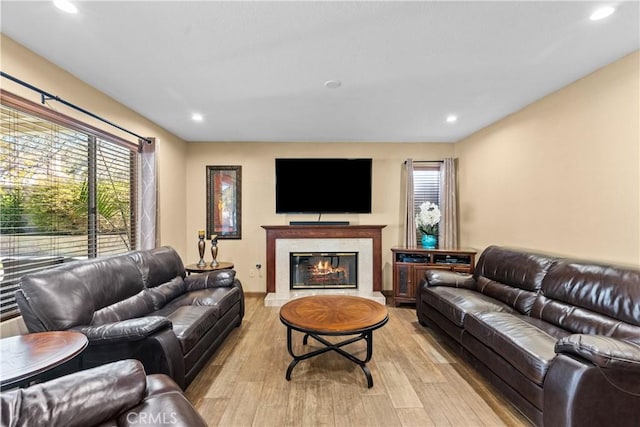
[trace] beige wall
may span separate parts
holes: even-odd
[[[348,220],[352,224],[371,225],[378,224],[387,226],[383,230],[383,289],[391,289],[391,247],[402,244],[402,208],[401,195],[403,191],[402,170],[404,159],[411,158],[418,160],[439,160],[453,154],[453,144],[413,143],[264,143],[242,142],[216,143],[188,143],[187,153],[187,219],[184,233],[189,236],[186,262],[198,261],[197,244],[197,230],[206,228],[206,165],[242,165],[242,240],[220,240],[218,259],[233,262],[246,290],[250,292],[266,292],[265,270],[251,278],[251,270],[258,264],[266,265],[266,234],[261,225],[287,225],[289,221],[308,220],[317,220],[317,215],[297,215],[275,214],[275,157],[362,157],[373,158],[373,214],[335,215],[323,215],[321,220]],[[210,260],[210,252],[205,259]]]
[[[569,256],[639,266],[640,262],[640,123],[639,52],[632,54],[538,101],[510,116],[457,143],[454,150],[459,160],[459,184],[461,244],[480,249],[492,244],[506,245],[537,250]]]
[[[179,253],[184,253],[186,240],[182,231],[185,220],[185,169],[186,143],[172,134],[163,129],[67,72],[2,34],[0,49],[2,71],[104,118],[140,135],[155,137],[158,145],[160,202],[160,228],[161,243],[174,246]],[[128,140],[135,141],[135,137],[129,135],[55,101],[48,103],[55,110]],[[35,92],[2,77],[0,82],[1,88],[36,102],[40,102],[40,95]]]

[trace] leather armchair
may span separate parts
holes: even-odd
[[[206,423],[183,394],[177,384],[166,375],[160,374],[147,376],[141,363],[134,360],[124,360],[67,375],[44,383],[33,385],[27,388],[0,393],[1,425],[16,427],[46,426],[51,427],[61,426],[68,427],[164,425],[192,427],[206,427]]]

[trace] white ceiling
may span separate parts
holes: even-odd
[[[639,48],[640,42],[640,10],[638,1],[614,2],[618,9],[610,18],[596,22],[589,21],[590,12],[607,2],[505,1],[490,2],[470,1],[359,1],[355,2],[301,1],[105,1],[76,2],[79,12],[73,16],[57,10],[50,1],[1,1],[1,30],[5,34],[166,129],[187,141],[317,141],[454,142],[550,93]],[[73,93],[58,93],[52,88],[41,88],[73,103]],[[343,82],[339,89],[327,89],[323,83],[333,78]],[[194,124],[189,117],[196,111],[204,116],[204,122]],[[454,113],[460,117],[455,124],[445,123],[446,115]]]

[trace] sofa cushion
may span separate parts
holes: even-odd
[[[173,330],[180,343],[184,355],[188,353],[206,332],[215,324],[218,319],[215,313],[216,311],[213,307],[199,306],[180,306],[167,316],[173,325]]]
[[[465,330],[498,354],[525,376],[538,385],[542,385],[547,371],[551,362],[556,355],[554,349],[557,338],[553,336],[528,322],[526,316],[497,312],[485,312],[466,315],[464,324]]]
[[[422,301],[433,307],[452,322],[461,327],[463,327],[465,315],[469,313],[488,311],[500,311],[513,312],[514,310],[507,305],[488,296],[472,290],[461,288],[453,288],[441,286],[425,288],[421,295]]]
[[[640,311],[638,304],[640,300],[640,270],[568,261],[560,261],[553,265],[543,282],[542,289],[533,306],[531,316],[542,319],[559,327],[575,333],[603,335],[640,343]]]
[[[482,293],[488,296],[504,303],[515,309],[522,314],[529,314],[536,298],[536,292],[521,289],[517,287],[488,279],[484,277],[478,277],[476,284],[477,289]]]
[[[122,255],[115,255],[104,258],[100,258],[74,263],[65,264],[59,268],[68,270],[81,279],[88,290],[96,310],[121,301],[138,293],[144,289],[140,272],[130,258]]]
[[[540,289],[542,281],[551,265],[555,259],[545,255],[519,251],[496,246],[490,246],[482,252],[474,272],[475,278],[484,277],[490,280],[502,283],[525,290],[534,292]]]
[[[514,308],[523,314],[528,314],[533,306],[537,293],[547,272],[555,259],[545,255],[522,252],[496,246],[490,246],[482,253],[474,273],[476,280],[476,289],[480,292],[501,301]]]
[[[183,278],[179,276],[173,278],[169,281],[148,289],[147,290],[152,300],[154,309],[157,310],[162,308],[168,303],[181,295],[185,293],[185,284]]]
[[[216,270],[202,274],[193,274],[185,278],[186,291],[192,291],[209,288],[220,287],[230,287],[234,285],[235,281],[236,271],[232,269],[224,269],[220,270]]]
[[[21,289],[33,312],[48,330],[64,330],[76,326],[89,324],[92,320],[95,311],[138,294],[144,289],[140,273],[133,260],[124,256],[114,256],[92,260],[72,262],[50,269],[25,275],[20,280]]]
[[[127,255],[134,261],[140,270],[144,286],[151,288],[171,281],[176,277],[185,278],[185,270],[181,259],[175,250],[169,246],[165,246],[149,250],[131,252]]]
[[[146,385],[145,372],[141,363],[135,360],[123,360],[82,371],[28,387],[0,394],[2,413],[2,426],[76,426],[81,427],[97,425],[107,422],[143,399]]]
[[[117,344],[142,340],[163,330],[172,328],[172,324],[167,318],[158,316],[146,316],[137,318],[128,319],[121,321],[99,325],[85,326],[75,327],[69,330],[80,332],[88,338],[90,345]]]
[[[183,302],[187,302],[191,305],[196,306],[208,306],[214,308],[216,315],[220,318],[232,307],[241,300],[241,291],[237,288],[212,288],[189,292],[177,300]]]
[[[103,325],[109,323],[118,322],[124,320],[142,317],[154,310],[153,300],[147,289],[144,289],[137,294],[95,311],[90,324],[93,326]]]

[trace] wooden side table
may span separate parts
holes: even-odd
[[[40,375],[72,359],[83,351],[89,343],[86,337],[83,333],[65,331],[51,331],[8,337],[0,340],[0,351],[3,355],[0,359],[0,390],[25,386]]]
[[[204,266],[200,267],[196,264],[191,264],[186,266],[185,269],[188,274],[195,273],[201,273],[213,271],[217,270],[230,269],[234,269],[234,264],[230,262],[219,261],[217,266],[211,266],[210,262]]]

